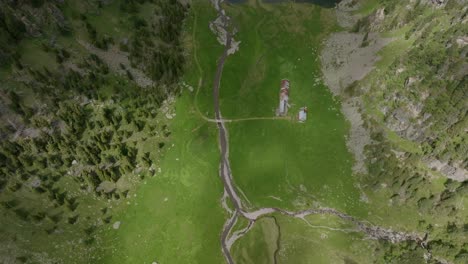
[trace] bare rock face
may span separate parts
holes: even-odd
[[[419,236],[415,234],[411,234],[400,232],[394,231],[389,229],[385,229],[377,226],[368,226],[360,224],[359,228],[367,234],[370,238],[379,240],[386,240],[391,242],[392,243],[399,243],[405,241],[421,241],[422,243],[422,239]]]
[[[449,164],[436,159],[431,159],[425,162],[427,163],[428,167],[439,172],[448,178],[449,178],[456,181],[461,182],[468,180],[468,171],[462,167],[462,166],[461,162],[454,162],[453,164]]]
[[[384,20],[385,16],[385,8],[381,8],[379,9],[378,9],[375,15],[376,20],[379,21],[379,22]]]
[[[428,119],[432,116],[428,113],[422,113],[424,105],[422,101],[416,103],[408,100],[405,98],[399,98],[399,100],[393,99],[391,100],[396,101],[402,102],[403,106],[398,108],[391,111],[388,110],[382,111],[386,117],[386,126],[391,130],[396,132],[400,136],[407,139],[414,141],[418,141],[422,140],[426,130],[431,125]]]
[[[37,177],[33,177],[35,178],[31,179],[30,184],[31,187],[36,188],[41,186],[42,182],[39,178],[40,177],[35,176]]]
[[[467,44],[468,46],[468,36],[462,36],[464,37],[460,37],[456,39],[456,42],[459,48],[462,48],[466,46]]]
[[[358,20],[359,20],[360,16],[351,14],[353,11],[357,10],[359,6],[352,0],[342,0],[338,5],[336,10],[337,20],[340,26],[344,28],[350,28],[355,25]]]
[[[406,80],[405,85],[405,87],[408,87],[421,80],[417,77],[410,77]]]
[[[370,21],[370,27],[371,31],[376,31],[384,20],[385,18],[385,8],[380,8],[371,16]]]

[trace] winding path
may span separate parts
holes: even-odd
[[[230,30],[230,19],[220,5],[225,0],[211,0],[218,13],[218,18],[214,21],[221,21],[223,24],[217,24],[218,28],[219,39],[224,39],[224,50],[217,62],[217,66],[213,84],[213,97],[214,103],[215,119],[203,118],[209,121],[216,122],[219,134],[220,161],[219,174],[224,186],[225,194],[222,199],[223,206],[230,215],[224,225],[221,235],[221,243],[222,251],[227,263],[231,264],[235,263],[230,252],[231,247],[235,241],[247,233],[258,219],[276,213],[300,219],[309,224],[306,217],[310,215],[331,215],[336,216],[344,220],[355,224],[356,229],[350,231],[359,232],[363,232],[370,237],[374,239],[378,239],[387,240],[393,243],[405,241],[413,241],[422,247],[426,249],[426,238],[413,233],[405,233],[383,228],[361,220],[332,208],[323,208],[295,211],[290,211],[275,207],[267,208],[261,208],[250,212],[245,209],[239,196],[233,178],[229,158],[229,148],[228,131],[225,126],[226,122],[240,121],[245,120],[272,119],[285,119],[283,118],[248,118],[233,120],[222,118],[219,99],[220,87],[224,64],[230,53],[231,46],[235,32]],[[244,218],[250,222],[247,227],[241,230],[231,233],[239,217]],[[232,210],[228,207],[226,201],[227,197],[235,208]]]

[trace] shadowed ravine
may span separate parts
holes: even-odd
[[[213,94],[215,117],[219,133],[220,163],[219,173],[224,186],[225,194],[222,199],[223,206],[231,216],[225,222],[221,235],[221,241],[222,251],[227,263],[231,264],[235,263],[230,251],[232,245],[252,228],[256,220],[274,213],[279,213],[283,215],[298,218],[308,223],[306,217],[310,215],[332,215],[346,221],[355,224],[355,229],[351,232],[362,232],[373,239],[387,240],[393,243],[405,241],[413,241],[426,250],[426,237],[413,233],[408,233],[395,231],[377,226],[332,208],[322,208],[297,211],[289,211],[279,208],[261,208],[249,212],[243,206],[242,201],[237,192],[230,165],[229,156],[229,145],[228,132],[221,114],[219,99],[220,86],[224,65],[227,59],[232,52],[232,45],[236,30],[229,21],[232,19],[227,16],[221,5],[224,0],[212,0],[213,5],[217,11],[218,15],[217,19],[211,23],[217,30],[218,38],[224,46],[224,50],[217,62],[217,66],[213,84]],[[249,220],[249,225],[244,229],[235,232],[231,234],[232,229],[236,223],[239,216]],[[227,207],[225,201],[226,197],[231,201],[234,211]],[[277,252],[275,252],[275,262]],[[276,218],[274,223],[277,225]]]

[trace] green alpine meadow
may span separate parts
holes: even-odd
[[[84,0],[3,0],[0,7],[0,263],[53,264],[63,263],[132,264],[225,264],[360,264],[468,264],[468,6],[465,0]]]

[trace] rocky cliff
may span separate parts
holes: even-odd
[[[404,208],[417,211],[420,231],[428,233],[428,250],[442,257],[438,259],[425,255],[426,261],[437,263],[466,263],[468,256],[468,247],[466,243],[467,217],[465,198],[468,190],[468,136],[467,132],[468,92],[468,46],[466,42],[468,35],[468,5],[464,0],[360,1],[341,1],[336,11],[338,20],[344,31],[331,36],[324,46],[322,57],[324,79],[335,94],[341,98],[343,105],[342,111],[351,123],[351,128],[348,145],[354,154],[358,165],[355,169],[356,176],[360,179],[364,193],[373,193],[379,199],[388,198],[390,208]],[[397,253],[389,255],[388,263],[405,263],[410,257],[400,247]]]

